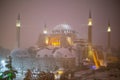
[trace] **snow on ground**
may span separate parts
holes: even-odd
[[[76,80],[120,80],[120,70],[116,69],[110,69],[112,70],[100,71],[96,71],[90,70],[80,71],[76,73]]]

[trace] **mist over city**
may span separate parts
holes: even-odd
[[[120,78],[120,42],[119,44],[120,39],[119,35],[120,25],[120,0],[105,0],[107,1],[101,0],[9,0],[11,1],[5,0],[1,0],[0,3],[0,61],[0,80],[119,80]]]

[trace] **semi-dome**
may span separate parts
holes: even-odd
[[[69,51],[69,49],[65,48],[61,48],[57,50],[56,50],[54,54],[54,57],[59,58],[75,58],[75,53],[73,51]]]
[[[12,50],[10,54],[12,57],[30,57],[30,55],[27,50],[27,49],[16,48]]]
[[[43,49],[39,51],[38,51],[36,55],[37,58],[50,57],[52,56],[52,50],[47,49]]]

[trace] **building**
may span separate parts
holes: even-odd
[[[72,46],[74,41],[76,38],[76,32],[67,24],[59,24],[61,25],[57,25],[56,28],[55,26],[51,32],[47,30],[47,28],[45,25],[45,30],[44,28],[43,33],[40,34],[39,39],[37,43],[38,46],[41,47],[43,45],[57,47],[67,47]]]
[[[88,40],[81,39],[78,37],[78,33],[74,30],[72,29],[70,25],[66,24],[60,24],[56,26],[51,30],[48,30],[46,25],[45,24],[43,32],[40,33],[38,40],[35,46],[33,46],[28,49],[23,51],[21,50],[19,50],[20,44],[20,32],[16,32],[19,33],[17,40],[18,48],[18,49],[13,50],[11,53],[12,56],[14,60],[14,66],[16,66],[16,65],[23,70],[23,67],[25,68],[24,69],[31,68],[29,69],[36,68],[37,68],[41,70],[42,71],[50,71],[50,70],[54,71],[59,68],[69,69],[73,69],[77,66],[79,67],[83,62],[83,60],[85,60],[89,58],[99,67],[99,64],[100,62],[97,61],[100,61],[101,59],[101,63],[102,63],[102,57],[100,60],[99,59],[97,56],[99,56],[97,52],[96,54],[96,50],[93,49],[92,38],[92,23],[91,12],[89,13],[88,26]],[[18,63],[22,63],[19,65],[22,65],[21,67],[16,64]],[[20,25],[18,25],[17,28],[20,29]],[[26,64],[28,66],[22,66],[24,65],[22,64]],[[19,19],[18,19],[19,21],[21,20]],[[31,50],[30,52],[28,51]],[[102,54],[101,52],[100,55]],[[34,53],[35,51],[35,55]],[[22,61],[21,59],[22,57]],[[19,53],[20,52],[22,53]],[[24,52],[26,53],[23,53]],[[27,62],[24,62],[25,61]]]
[[[13,66],[18,69],[20,69],[21,73],[22,73],[29,68],[30,69],[37,68],[42,71],[54,71],[60,68],[68,69],[72,69],[76,67],[76,65],[78,58],[75,57],[78,57],[75,50],[71,49],[76,47],[74,47],[74,42],[76,38],[77,38],[76,33],[69,25],[65,24],[59,24],[61,25],[57,25],[51,32],[47,30],[47,27],[45,27],[42,34],[41,32],[37,43],[37,47],[31,47],[27,49],[16,48],[11,51],[10,55],[12,56],[13,60]],[[36,53],[34,55],[34,49]]]
[[[82,59],[86,57],[84,53],[86,53],[86,45],[87,45],[84,39],[79,39],[78,35],[77,37],[77,32],[72,29],[70,25],[66,24],[62,24],[55,26],[52,30],[48,30],[47,26],[45,24],[44,29],[42,34],[41,32],[37,43],[37,49],[40,49],[40,51],[38,51],[36,56],[37,56],[38,59],[44,58],[48,62],[47,64],[51,63],[52,64],[53,62],[53,64],[58,66],[59,67],[65,68],[67,69],[74,68],[80,64],[82,63]],[[49,61],[54,59],[51,58],[54,58],[56,62],[53,61],[52,63]]]

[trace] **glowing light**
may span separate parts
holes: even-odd
[[[5,62],[6,61],[2,60],[1,63],[4,64]]]
[[[45,39],[45,42],[48,46],[49,40],[49,38],[47,36]]]
[[[60,42],[52,42],[52,45],[55,46],[60,46]]]
[[[3,67],[3,70],[6,64],[5,60],[2,60],[1,63]]]
[[[111,28],[109,26],[107,32],[111,32]]]
[[[58,74],[56,74],[54,75],[56,80],[59,80],[60,79],[60,75]]]
[[[19,21],[16,23],[16,27],[20,27],[21,25]]]
[[[96,68],[96,66],[92,66],[91,68],[95,70]]]
[[[58,74],[62,75],[63,74],[63,70],[58,70]]]
[[[97,70],[99,67],[98,59],[97,54],[95,51],[95,50],[92,49],[90,45],[89,48],[89,56],[93,58],[94,63],[96,67]]]
[[[46,34],[47,34],[47,30],[44,30],[43,33]]]
[[[53,46],[60,46],[60,36],[56,36],[54,37],[50,37],[49,40],[49,44]]]
[[[90,61],[90,59],[88,58],[84,59],[87,61]]]
[[[99,67],[99,66],[96,53],[94,51],[93,53],[93,57],[96,68],[97,70]]]
[[[88,53],[89,57],[92,57],[93,53],[91,46],[89,46],[89,52],[88,50],[89,55]]]
[[[70,45],[72,45],[72,41],[71,37],[67,37],[67,40]]]
[[[89,19],[88,24],[88,26],[92,26],[92,19]]]
[[[20,27],[21,26],[20,21],[20,14],[18,14],[17,22],[16,23],[16,27]]]

